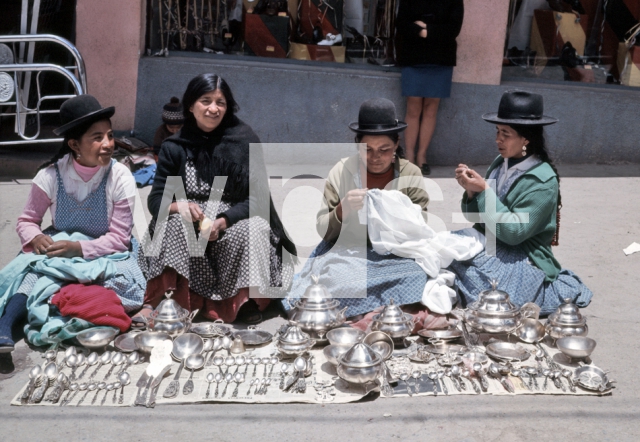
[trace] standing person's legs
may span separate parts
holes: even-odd
[[[421,164],[416,161],[415,153],[415,149],[420,129],[420,118],[423,108],[423,97],[407,97],[407,107],[405,121],[408,125],[405,134],[406,159],[416,164]]]
[[[416,162],[419,165],[423,165],[427,164],[427,151],[434,133],[436,124],[438,107],[440,102],[440,98],[423,98],[422,115],[419,132],[419,144]]]

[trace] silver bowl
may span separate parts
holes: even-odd
[[[339,362],[338,363],[338,358],[348,351],[352,347],[349,343],[345,345],[330,345],[325,347],[323,351],[325,357],[332,365],[337,366]]]
[[[368,345],[375,351],[380,354],[383,360],[389,359],[394,350],[394,342],[391,336],[383,332],[379,331],[373,331],[366,335],[362,342]]]
[[[140,333],[139,333],[134,336],[134,342],[137,348],[144,353],[151,353],[152,349],[160,342],[167,340],[171,340],[171,336],[164,332],[145,331]]]
[[[186,359],[189,355],[198,354],[202,352],[205,343],[199,335],[192,333],[186,333],[176,338],[173,343],[172,355],[179,360]]]
[[[327,332],[326,337],[331,345],[353,345],[358,343],[362,341],[365,336],[365,332],[354,328],[340,327]]]
[[[339,377],[349,382],[359,384],[365,384],[374,381],[378,376],[382,366],[378,364],[366,367],[352,367],[339,364],[337,368],[337,372]]]
[[[573,359],[583,359],[591,355],[596,346],[596,341],[590,338],[577,336],[572,336],[570,337],[564,337],[557,340],[556,343],[557,348],[565,355]]]
[[[77,334],[76,337],[80,344],[89,349],[98,349],[106,347],[119,332],[119,331],[113,328],[93,328],[91,329],[85,330]]]
[[[545,327],[542,323],[535,319],[531,318],[522,319],[515,331],[517,337],[524,342],[529,343],[535,343],[543,339],[546,333]]]

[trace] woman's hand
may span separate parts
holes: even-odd
[[[227,223],[226,218],[222,217],[216,219],[213,223],[209,237],[209,241],[213,241],[217,240],[222,233],[227,229]]]
[[[197,222],[203,220],[205,216],[199,205],[195,203],[189,203],[185,206],[183,203],[179,205],[176,201],[170,205],[170,214],[180,213],[183,218],[189,222]]]
[[[419,36],[426,39],[428,34],[427,29],[427,25],[422,21],[418,20],[413,23],[419,26],[424,29],[421,32],[420,30]]]
[[[468,198],[472,198],[477,193],[484,191],[489,186],[482,176],[475,171],[464,164],[459,164],[455,171],[456,175],[456,179],[462,188],[466,190]]]
[[[44,234],[40,234],[33,239],[29,244],[33,249],[34,254],[45,254],[47,249],[51,245],[55,243],[50,236]]]
[[[76,241],[71,241],[64,240],[60,241],[57,241],[50,245],[46,250],[46,254],[48,258],[59,257],[65,257],[69,258],[78,257],[82,257],[83,255],[82,249],[80,243]]]
[[[364,207],[364,198],[368,190],[369,189],[355,189],[348,192],[342,200],[336,209],[338,218],[341,221],[348,218],[352,213],[356,212]]]

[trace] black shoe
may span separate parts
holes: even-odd
[[[427,163],[423,163],[421,167],[421,169],[422,175],[427,176],[431,174],[431,170],[429,165]]]

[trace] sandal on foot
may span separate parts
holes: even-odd
[[[15,347],[15,342],[10,338],[12,337],[4,336],[0,336],[0,353],[10,353],[14,351]]]
[[[147,325],[146,318],[147,320],[153,311],[153,307],[149,304],[145,304],[132,318],[132,322],[131,327],[143,327]]]

